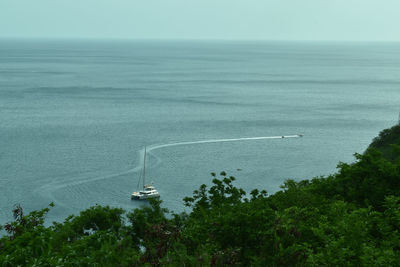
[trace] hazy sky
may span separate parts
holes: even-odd
[[[0,37],[93,38],[165,39],[259,39],[282,40],[367,40],[400,41],[400,0],[0,0]]]

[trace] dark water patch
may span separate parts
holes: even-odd
[[[25,93],[34,94],[40,94],[57,96],[62,95],[69,95],[92,96],[100,97],[103,95],[104,97],[109,96],[114,96],[114,97],[118,96],[123,97],[130,94],[135,94],[139,92],[145,92],[149,90],[145,88],[129,88],[107,87],[72,86],[70,87],[40,87],[24,89]]]
[[[337,113],[341,113],[347,111],[357,111],[357,113],[361,111],[366,111],[370,112],[377,111],[382,111],[387,110],[388,107],[390,108],[394,108],[398,107],[398,105],[388,104],[388,106],[386,106],[381,104],[371,103],[352,103],[350,104],[342,103],[340,104],[331,104],[324,107],[324,110],[329,111],[333,111]]]
[[[24,69],[7,69],[1,70],[0,68],[0,75],[5,74],[3,75],[15,74],[19,74],[40,75],[38,76],[45,75],[61,75],[74,74],[74,72],[60,71],[43,71]]]
[[[205,107],[209,106],[234,107],[238,108],[241,107],[253,107],[262,105],[263,104],[251,103],[247,103],[236,100],[237,101],[227,100],[222,97],[214,97],[216,96],[208,97],[178,97],[172,98],[169,96],[160,97],[158,96],[154,96],[148,97],[141,98],[155,104],[159,102],[165,101],[165,103],[173,104],[188,105],[194,105],[194,107],[199,107],[203,106]]]
[[[143,81],[144,83],[157,84],[161,83],[170,84],[211,84],[221,84],[228,85],[241,84],[255,85],[253,84],[268,85],[268,84],[275,85],[283,85],[287,84],[292,85],[350,85],[354,86],[371,85],[400,85],[400,80],[390,79],[392,80],[379,80],[357,79],[344,79],[324,80],[298,79],[294,80],[288,79],[273,80],[265,79],[247,79],[239,80],[234,78],[230,79],[191,79],[183,76],[181,80],[172,80],[167,78],[161,79],[159,77],[151,81]]]

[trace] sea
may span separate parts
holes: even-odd
[[[354,162],[354,153],[363,153],[371,141],[382,130],[398,123],[400,107],[400,43],[244,41],[212,41],[100,40],[0,39],[0,224],[12,221],[12,208],[20,204],[26,213],[47,207],[52,201],[55,205],[46,217],[47,222],[62,221],[69,215],[74,214],[97,204],[123,208],[129,212],[147,203],[129,199],[132,192],[136,191],[143,163],[143,149],[147,146],[146,182],[153,183],[160,193],[164,207],[174,212],[188,211],[182,199],[188,196],[202,184],[212,185],[211,171],[218,174],[223,171],[236,178],[235,185],[249,192],[253,189],[265,189],[271,195],[288,179],[300,180],[333,174],[339,162]],[[269,138],[299,134],[304,137],[282,138]]]

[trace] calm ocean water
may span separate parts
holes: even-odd
[[[354,152],[362,152],[379,131],[396,123],[400,106],[400,44],[370,43],[202,42],[179,42],[55,41],[0,40],[0,224],[11,220],[11,210],[14,204],[20,203],[27,211],[42,208],[52,202],[57,205],[48,216],[49,220],[63,220],[66,216],[96,204],[108,205],[132,209],[142,204],[130,200],[130,193],[136,189],[138,178],[139,151],[146,145],[214,139],[304,134],[304,138],[262,140],[184,145],[167,147],[154,150],[149,154],[148,176],[160,191],[165,207],[175,211],[184,210],[182,198],[189,195],[203,183],[210,184],[210,172],[224,171],[238,178],[236,184],[247,190],[257,188],[275,192],[285,179],[292,178],[298,180],[333,173],[339,161],[352,162]]]

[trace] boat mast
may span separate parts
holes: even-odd
[[[143,174],[143,188],[145,188],[145,171],[146,157],[146,148],[145,146],[144,155],[144,159]]]

